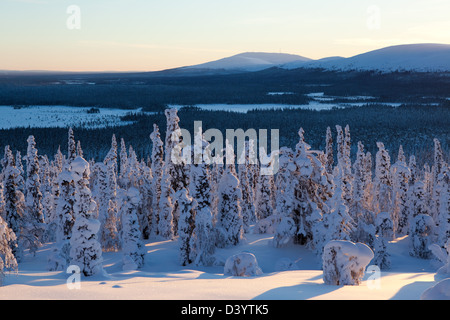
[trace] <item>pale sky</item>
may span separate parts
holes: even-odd
[[[450,43],[450,0],[242,0],[0,0],[0,70],[119,71],[152,71],[202,63],[244,52],[279,52],[296,54],[315,59],[331,56],[342,56],[347,57],[392,45],[415,43]],[[67,10],[74,5],[80,12]]]

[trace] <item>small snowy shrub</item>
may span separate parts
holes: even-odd
[[[257,260],[255,256],[251,253],[243,252],[228,258],[225,264],[224,270],[224,274],[230,276],[246,277],[257,276],[262,274],[261,268],[259,268]]]
[[[348,241],[336,240],[330,242],[325,246],[323,256],[323,278],[326,285],[359,285],[364,275],[365,269],[373,258],[375,253],[366,245],[361,243],[355,243]]]

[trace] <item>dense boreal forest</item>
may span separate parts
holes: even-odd
[[[204,131],[212,128],[220,130],[224,136],[226,129],[268,129],[270,138],[270,129],[280,129],[280,146],[294,147],[298,139],[296,133],[300,127],[304,127],[309,142],[314,149],[323,150],[325,146],[325,136],[327,127],[344,126],[349,125],[352,132],[352,158],[356,155],[358,141],[363,142],[370,153],[375,154],[377,149],[376,143],[382,140],[387,148],[394,156],[401,144],[407,155],[414,154],[422,161],[419,165],[432,162],[434,138],[440,139],[446,157],[448,158],[450,147],[450,108],[446,106],[404,106],[396,108],[388,106],[376,105],[370,106],[322,111],[300,110],[254,110],[245,114],[225,111],[206,111],[193,107],[182,108],[179,113],[181,119],[180,126],[193,134],[194,121],[202,121]],[[77,138],[81,142],[86,158],[98,161],[104,158],[109,149],[108,144],[113,134],[132,145],[139,158],[144,159],[151,155],[151,141],[149,137],[153,129],[153,122],[164,128],[165,118],[163,113],[148,115],[137,113],[131,113],[123,118],[124,121],[135,120],[133,125],[95,129],[74,128]],[[63,151],[67,148],[66,128],[18,128],[0,131],[0,148],[10,145],[12,150],[26,151],[26,140],[29,135],[35,135],[41,153],[51,155],[55,154],[59,145]]]

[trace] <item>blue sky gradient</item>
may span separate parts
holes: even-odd
[[[450,0],[371,0],[317,0],[313,1],[291,0],[84,0],[0,0],[0,69],[15,70],[119,71],[151,71],[201,63],[244,52],[279,52],[296,54],[315,59],[337,55],[347,57],[390,45],[416,43],[450,43]],[[73,16],[66,11],[71,4],[80,8],[80,29],[69,29],[66,22]]]

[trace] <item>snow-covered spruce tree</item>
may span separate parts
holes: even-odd
[[[116,137],[114,133],[112,136],[111,143],[111,147],[109,151],[105,157],[103,162],[108,168],[111,164],[112,165],[115,173],[118,174],[118,147]]]
[[[178,237],[179,249],[179,260],[181,265],[185,266],[193,262],[193,257],[194,255],[192,251],[193,234],[195,225],[195,220],[197,203],[193,198],[188,195],[188,191],[185,189],[181,189],[175,196],[179,204],[180,210],[180,214],[178,226],[178,231],[179,239]]]
[[[410,233],[410,255],[423,259],[430,259],[432,256],[432,252],[429,247],[434,243],[435,243],[435,239],[434,235],[435,231],[435,223],[433,219],[430,215],[426,214],[418,214],[411,220]]]
[[[416,161],[416,157],[413,155],[411,155],[409,159],[408,167],[409,167],[411,174],[411,176],[409,182],[410,187],[414,185],[419,179],[419,173],[417,167]]]
[[[367,167],[367,156],[364,152],[364,146],[360,141],[358,144],[358,150],[356,160],[353,166],[354,175],[353,186],[353,201],[352,205],[349,209],[350,215],[353,219],[356,226],[351,237],[354,241],[365,243],[372,248],[375,237],[374,216],[371,210],[370,199],[368,195],[371,182],[371,171],[367,172],[369,170]]]
[[[329,203],[330,211],[328,214],[324,215],[324,220],[328,230],[327,229],[326,235],[328,238],[325,244],[333,240],[350,240],[350,235],[354,230],[355,227],[353,218],[349,215],[349,209],[346,204],[346,203],[342,189],[342,173],[339,167],[336,167],[334,176],[335,180],[335,184],[334,193]]]
[[[409,216],[408,200],[409,180],[412,174],[406,164],[406,160],[404,155],[402,146],[400,146],[398,158],[397,162],[391,166],[391,173],[393,185],[393,204],[391,214],[391,218],[394,225],[394,234],[399,236],[406,235],[408,230],[409,222],[408,220]]]
[[[338,161],[337,165],[340,169],[342,177],[342,187],[343,197],[348,207],[352,207],[352,190],[353,178],[351,170],[351,161],[350,157],[351,153],[351,146],[350,131],[349,126],[345,126],[345,136],[341,126],[336,126],[337,132],[337,145],[338,155],[337,157]]]
[[[186,165],[182,155],[182,143],[181,130],[179,126],[179,122],[180,120],[177,113],[177,109],[171,108],[173,109],[166,109],[165,112],[167,122],[167,126],[165,142],[165,157],[164,161],[168,171],[168,176],[170,179],[171,187],[175,193],[184,188],[188,189],[188,172],[185,167]],[[174,224],[175,228],[174,231],[177,232],[177,226],[179,214],[178,205],[176,201],[173,204],[174,208],[173,215]]]
[[[5,271],[17,271],[18,267],[17,261],[9,244],[16,242],[16,236],[12,230],[8,226],[0,214],[0,286],[2,285],[4,276],[5,276]]]
[[[159,221],[159,206],[161,194],[161,181],[163,173],[164,161],[164,156],[163,143],[160,136],[159,128],[155,123],[153,126],[153,131],[150,137],[152,144],[151,168],[153,177],[152,186],[152,191],[153,197],[152,201],[154,209],[152,219],[152,235],[158,235],[159,233],[158,227]]]
[[[133,187],[128,189],[121,211],[123,237],[122,253],[123,251],[123,270],[135,270],[144,266],[145,258],[145,247],[142,241],[141,233],[137,213],[138,208],[140,201],[140,197],[139,190]]]
[[[391,212],[392,186],[392,178],[390,172],[390,157],[383,143],[379,142],[377,144],[379,150],[376,155],[375,181],[374,182],[374,209],[377,214],[381,212]]]
[[[381,269],[390,269],[390,256],[387,251],[387,242],[393,238],[394,230],[394,225],[390,215],[386,212],[382,212],[375,218],[376,236],[373,245],[374,253],[375,255],[373,263]]]
[[[81,142],[79,139],[77,142],[76,150],[77,156],[83,157],[83,152],[81,144]]]
[[[40,244],[45,228],[42,202],[41,183],[39,175],[39,163],[35,140],[34,136],[29,136],[27,141],[28,145],[27,151],[26,162],[27,172],[25,186],[25,215],[24,219],[27,236],[25,245],[29,248],[32,253],[35,253]]]
[[[166,166],[164,166],[163,173],[164,171],[161,181],[161,195],[159,205],[159,209],[158,232],[159,236],[165,239],[170,240],[174,238],[174,234],[173,213],[174,209],[173,200],[174,192],[171,185],[171,177],[170,177]]]
[[[300,140],[296,148],[293,165],[288,166],[292,180],[286,192],[286,196],[290,197],[292,202],[292,209],[288,216],[283,217],[276,229],[274,240],[274,245],[277,247],[284,245],[293,239],[294,243],[314,248],[314,233],[321,228],[315,228],[317,223],[322,220],[322,211],[328,210],[325,203],[331,196],[331,191],[332,183],[331,178],[326,172],[324,159],[319,152],[311,151],[309,145],[305,142],[303,129],[299,130]],[[316,238],[321,238],[318,234]]]
[[[74,223],[74,210],[73,206],[75,201],[75,186],[69,166],[64,166],[64,169],[59,174],[57,178],[58,184],[58,196],[55,205],[55,245],[51,253],[48,258],[48,271],[60,271],[65,270],[70,263],[70,239],[72,235],[72,230]]]
[[[429,205],[427,199],[427,195],[425,183],[421,181],[417,181],[414,186],[411,194],[410,207],[412,214],[409,221],[409,223],[410,255],[417,257],[427,259],[431,257],[431,252],[428,247],[435,242],[434,233],[435,223],[431,217]]]
[[[90,175],[89,163],[81,157],[76,157],[71,164],[71,170],[75,185],[75,195],[74,210],[75,222],[72,229],[72,235],[70,241],[71,248],[70,252],[71,264],[79,266],[82,273],[86,276],[91,276],[99,273],[103,271],[102,262],[102,249],[97,237],[100,227],[100,222],[95,218],[96,204],[93,200],[91,192],[89,188],[89,173]]]
[[[77,156],[76,145],[73,130],[72,128],[69,128],[68,133],[68,153],[66,161],[70,164]]]
[[[256,144],[257,142],[251,139],[248,142],[248,151],[247,149],[248,156],[248,160],[247,167],[249,184],[251,188],[251,190],[253,194],[254,200],[256,197],[256,187],[259,175],[260,175],[260,163],[258,157],[257,148]]]
[[[119,240],[117,228],[117,224],[118,208],[116,196],[116,176],[113,162],[110,162],[108,166],[103,163],[99,163],[95,164],[97,175],[97,194],[96,201],[98,208],[98,220],[100,221],[101,225],[99,237],[102,248],[105,252],[117,251],[119,247]]]
[[[5,203],[3,216],[5,221],[16,237],[10,241],[9,245],[17,261],[20,262],[23,256],[23,248],[20,244],[22,237],[22,232],[23,220],[25,205],[25,201],[23,193],[18,190],[17,181],[17,177],[20,173],[15,164],[15,160],[9,146],[5,146],[5,161],[3,162],[4,168],[3,177],[4,175],[4,197]]]
[[[435,222],[440,222],[438,218],[440,205],[440,193],[441,189],[436,187],[439,179],[439,176],[443,171],[447,165],[444,160],[444,156],[440,142],[438,139],[434,139],[434,163],[432,171],[432,183],[431,190],[432,194],[431,209],[431,214]]]
[[[242,194],[242,200],[241,204],[243,224],[245,233],[248,233],[250,229],[250,226],[256,222],[256,211],[254,201],[255,197],[254,194],[254,190],[251,185],[249,176],[250,174],[250,145],[247,140],[245,143],[244,149],[239,159],[238,164],[238,180],[239,178]]]
[[[4,186],[3,181],[0,180],[0,216],[4,217],[5,204],[4,193]]]
[[[230,162],[226,164],[225,169],[219,182],[218,191],[218,207],[216,227],[217,234],[216,243],[217,247],[224,248],[239,244],[243,236],[243,223],[241,213],[241,208],[240,204],[242,200],[242,192],[234,169],[234,159],[231,152],[232,148],[227,139],[226,146],[228,156],[227,159]]]
[[[450,169],[447,163],[441,170],[441,173],[438,175],[435,187],[437,195],[439,193],[439,205],[437,214],[438,230],[438,244],[443,248],[447,243],[448,239],[450,239]]]
[[[197,133],[194,137],[195,141],[194,146],[194,162],[190,166],[189,191],[189,195],[195,200],[196,204],[195,225],[191,240],[190,260],[194,262],[196,266],[209,266],[213,264],[215,260],[213,256],[215,249],[215,234],[213,226],[213,218],[211,208],[211,188],[209,167],[203,159],[203,155],[208,144],[203,138],[203,134]]]
[[[273,193],[274,175],[269,175],[259,174],[257,181],[256,187],[255,204],[256,215],[258,220],[262,220],[267,218],[273,215],[274,205],[273,200]],[[271,167],[270,163],[267,165],[261,165],[260,169],[266,169]]]
[[[118,183],[121,188],[124,188],[124,184],[123,182],[125,174],[128,172],[128,156],[126,144],[123,138],[121,138],[120,160],[120,174],[118,174]]]
[[[20,151],[17,151],[15,161],[16,167],[19,171],[19,175],[17,177],[17,182],[18,190],[22,192],[25,196],[25,178],[24,180],[25,174],[24,169],[22,161],[23,160]]]
[[[275,184],[277,185],[276,192],[276,204],[275,202],[276,213],[279,219],[282,217],[289,216],[293,208],[293,202],[292,195],[287,191],[291,189],[292,178],[291,177],[291,169],[295,167],[293,161],[294,154],[291,148],[282,147],[280,148],[279,161],[279,170],[277,175]]]
[[[153,226],[152,222],[154,209],[153,208],[153,189],[151,184],[153,180],[152,172],[150,167],[142,160],[139,164],[140,171],[141,173],[138,188],[141,195],[141,201],[138,208],[138,217],[143,239],[149,239]]]
[[[327,161],[326,162],[326,169],[329,174],[333,174],[334,160],[333,145],[333,141],[332,132],[330,127],[327,128],[326,137],[326,153],[325,151]]]

